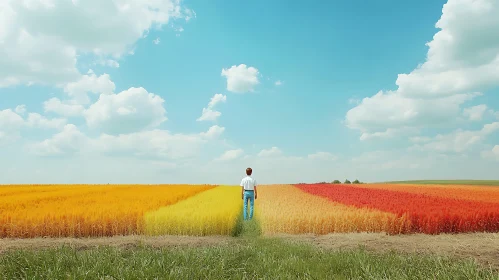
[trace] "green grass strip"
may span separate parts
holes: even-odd
[[[402,254],[392,252],[375,254],[362,249],[336,252],[318,249],[309,245],[288,243],[278,239],[258,238],[254,236],[257,225],[250,222],[246,226],[249,231],[228,245],[197,247],[168,247],[162,248],[140,247],[124,248],[104,247],[82,250],[65,247],[35,251],[25,250],[8,252],[0,255],[0,275],[5,279],[467,279],[499,279],[499,273],[481,268],[473,261],[456,260],[428,255]]]

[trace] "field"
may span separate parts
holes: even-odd
[[[423,278],[437,276],[442,278],[465,279],[499,279],[499,188],[476,185],[421,183],[410,182],[405,184],[392,183],[347,185],[321,184],[277,185],[260,186],[255,204],[255,220],[243,222],[241,191],[238,186],[185,185],[142,185],[0,186],[0,274],[23,278],[29,278],[35,275],[57,279],[69,276],[78,278],[98,260],[100,266],[95,275],[113,275],[117,278],[147,277],[168,271],[167,279],[179,277],[214,278],[218,275],[228,275],[237,279],[256,276],[275,279],[290,274],[289,269],[295,270],[302,278],[314,277],[323,278],[329,271],[341,279],[355,276],[364,277],[390,275],[395,278],[405,275]],[[60,270],[47,272],[40,269],[49,266],[57,266]],[[262,259],[277,258],[277,263],[266,265]],[[324,266],[313,264],[319,260],[331,262]],[[67,263],[57,262],[58,256],[66,256]],[[140,268],[142,260],[151,264],[149,268]],[[134,264],[144,271],[142,276],[133,268]],[[33,268],[26,270],[22,262],[29,262]],[[251,259],[260,259],[254,264],[246,263]],[[122,266],[119,272],[112,262]],[[156,258],[162,260],[163,264],[155,262]],[[177,262],[177,267],[167,265]]]
[[[458,185],[481,186],[499,186],[499,180],[408,180],[404,181],[399,181],[383,182],[386,184],[414,184],[425,185],[429,184],[436,185]]]

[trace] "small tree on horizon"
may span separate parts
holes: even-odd
[[[331,183],[336,184],[340,184],[342,183],[338,180],[335,180]]]
[[[345,184],[351,184],[351,183],[347,178],[344,183]]]
[[[357,180],[353,181],[353,184],[360,184],[359,180],[355,179]]]

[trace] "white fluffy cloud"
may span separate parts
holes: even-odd
[[[218,161],[231,161],[241,157],[244,153],[244,150],[240,149],[235,149],[233,150],[229,150],[225,152],[219,157],[215,160]]]
[[[237,93],[241,93],[250,92],[254,91],[254,87],[258,85],[259,83],[258,77],[259,73],[257,69],[253,67],[249,67],[243,63],[238,66],[235,65],[228,69],[222,69],[221,75],[227,77],[227,90],[231,92]]]
[[[63,116],[70,117],[78,116],[82,115],[85,109],[84,106],[70,102],[64,102],[57,98],[51,98],[43,103],[45,112],[52,112]]]
[[[226,96],[221,94],[215,94],[211,99],[209,103],[207,108],[203,108],[201,116],[196,120],[199,121],[214,121],[219,117],[221,116],[221,112],[213,110],[216,105],[221,102],[226,102]]]
[[[98,76],[90,69],[87,74],[80,77],[77,81],[68,83],[64,86],[64,90],[73,101],[77,104],[88,104],[90,101],[88,97],[88,93],[101,94],[112,94],[115,89],[115,84],[111,80],[109,74],[103,74]]]
[[[144,88],[132,88],[116,94],[108,94],[110,95],[101,94],[98,101],[91,105],[88,109],[83,112],[87,124],[89,128],[112,134],[129,133],[159,126],[162,122],[166,121],[166,111],[163,106],[164,100],[159,96],[152,93],[148,93]]]
[[[483,141],[486,137],[495,132],[499,130],[499,122],[495,122],[493,123],[484,125],[482,129],[477,131],[466,131],[460,129],[452,133],[444,135],[440,134],[433,138],[429,139],[425,139],[424,144],[416,144],[409,149],[414,150],[433,151],[440,152],[452,152],[461,153],[470,149]]]
[[[53,129],[61,129],[67,123],[66,119],[58,118],[49,119],[37,113],[29,113],[26,119],[25,119],[19,114],[11,109],[6,109],[4,110],[0,110],[0,129],[1,139],[3,143],[11,141],[19,138],[21,130],[25,128]],[[25,107],[21,110],[19,106],[17,106],[16,111],[26,112]]]
[[[61,100],[58,98],[52,98],[44,102],[44,112],[52,112],[63,116],[70,117],[81,116],[85,110],[85,106],[90,103],[90,99],[88,95],[90,93],[97,95],[110,95],[114,93],[115,85],[108,74],[103,74],[98,76],[90,69],[87,74],[82,76],[77,80],[64,85],[64,92],[68,95],[69,99],[65,100]]]
[[[499,145],[495,145],[493,149],[492,150],[492,151],[497,158],[499,159]]]
[[[41,156],[69,156],[77,154],[126,157],[156,159],[167,159],[176,160],[195,157],[202,151],[203,146],[212,141],[217,139],[224,131],[224,127],[214,126],[210,127],[209,131],[195,134],[174,134],[169,131],[157,129],[117,135],[103,134],[96,138],[90,138],[83,133],[74,124],[66,124],[62,131],[47,139],[41,142],[29,145],[29,150],[34,154]]]
[[[489,159],[493,159],[499,161],[499,145],[495,145],[492,149],[493,150],[487,150],[482,152],[481,154],[482,158]]]
[[[221,112],[213,110],[209,108],[204,108],[203,107],[201,116],[196,120],[199,121],[214,121],[219,117],[221,116]]]
[[[210,127],[207,132],[204,132],[200,134],[201,136],[206,138],[209,139],[214,139],[219,137],[225,130],[225,128],[217,125],[213,125],[215,126]]]
[[[113,155],[120,155],[140,157],[178,159],[195,156],[202,145],[207,140],[198,134],[189,135],[179,134],[173,134],[165,130],[153,130],[127,134],[123,134],[115,136],[105,134],[93,141],[94,148],[98,151]]]
[[[11,109],[0,110],[0,129],[5,130],[12,130],[20,128],[24,123],[24,119]]]
[[[78,53],[92,53],[101,57],[106,56],[118,58],[129,52],[137,40],[143,37],[146,32],[153,26],[166,24],[172,19],[189,19],[193,16],[193,12],[182,5],[180,0],[150,1],[139,1],[131,0],[109,1],[92,0],[80,1],[54,0],[49,1],[37,0],[26,0],[10,1],[0,1],[0,87],[24,83],[63,84],[78,78],[79,73],[76,67]]]
[[[499,2],[492,0],[450,0],[444,5],[440,20],[436,23],[436,27],[441,29],[428,44],[429,48],[426,62],[420,67],[408,75],[404,74],[400,75],[397,81],[400,93],[410,96],[417,96],[426,95],[430,96],[439,95],[447,95],[478,90],[487,87],[499,85],[499,40],[496,35],[499,30]],[[463,22],[463,18],[468,19]]]
[[[97,65],[105,66],[113,68],[119,68],[119,62],[113,59],[101,59],[103,58],[99,59],[93,64],[95,65],[99,64]]]
[[[370,132],[363,132],[361,135],[360,140],[363,141],[376,138],[386,139],[387,138],[391,138],[402,135],[408,135],[413,134],[418,132],[419,130],[418,128],[406,127],[401,127],[403,128],[399,128],[395,129],[389,128],[384,131],[380,132],[368,133]]]
[[[43,128],[50,129],[61,129],[66,125],[67,121],[66,119],[58,118],[49,119],[37,113],[29,113],[27,119],[25,123],[28,127],[35,127],[45,129]]]
[[[212,108],[219,103],[224,102],[226,102],[226,96],[222,94],[215,94],[210,100],[209,105],[208,103],[208,108]]]
[[[24,119],[15,112],[10,109],[6,109],[4,110],[0,110],[0,144],[10,143],[12,141],[20,137],[19,130],[24,124]]]
[[[460,94],[431,100],[429,99],[414,99],[404,97],[396,92],[391,92],[385,93],[380,91],[372,97],[367,97],[362,100],[361,104],[348,111],[346,117],[346,124],[348,128],[359,130],[370,135],[378,132],[380,136],[393,136],[396,129],[410,130],[412,128],[419,128],[426,127],[430,125],[443,125],[455,121],[457,115],[461,112],[460,105],[474,98],[477,94]]]
[[[499,33],[499,2],[492,0],[449,0],[443,9],[442,16],[436,25],[440,30],[428,44],[429,48],[426,62],[408,74],[400,74],[396,82],[398,87],[397,91],[380,92],[372,97],[364,98],[361,103],[347,113],[346,118],[347,126],[365,133],[383,132],[389,129],[397,129],[401,127],[420,127],[451,122],[461,113],[460,106],[477,95],[471,93],[485,90],[499,84],[499,37],[493,35]],[[461,20],[466,17],[466,21]]]
[[[88,138],[81,132],[78,129],[74,124],[68,124],[64,126],[62,131],[54,135],[54,136],[39,143],[36,143],[29,146],[29,150],[34,154],[41,156],[65,156],[72,155],[78,153],[83,150],[85,144]]]
[[[487,105],[483,104],[475,106],[472,107],[466,108],[465,107],[463,114],[467,117],[472,121],[478,121],[482,120],[483,116],[487,109]]]
[[[16,106],[15,111],[17,113],[21,115],[23,115],[26,111],[26,106],[24,104]]]
[[[261,150],[258,154],[259,157],[269,157],[278,156],[282,155],[282,151],[277,147],[273,146],[275,147],[273,147],[269,149],[265,149]]]

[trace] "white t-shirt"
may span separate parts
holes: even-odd
[[[246,177],[242,179],[240,186],[245,188],[243,189],[246,190],[254,190],[254,187],[258,186],[256,180],[249,176],[246,176]]]

